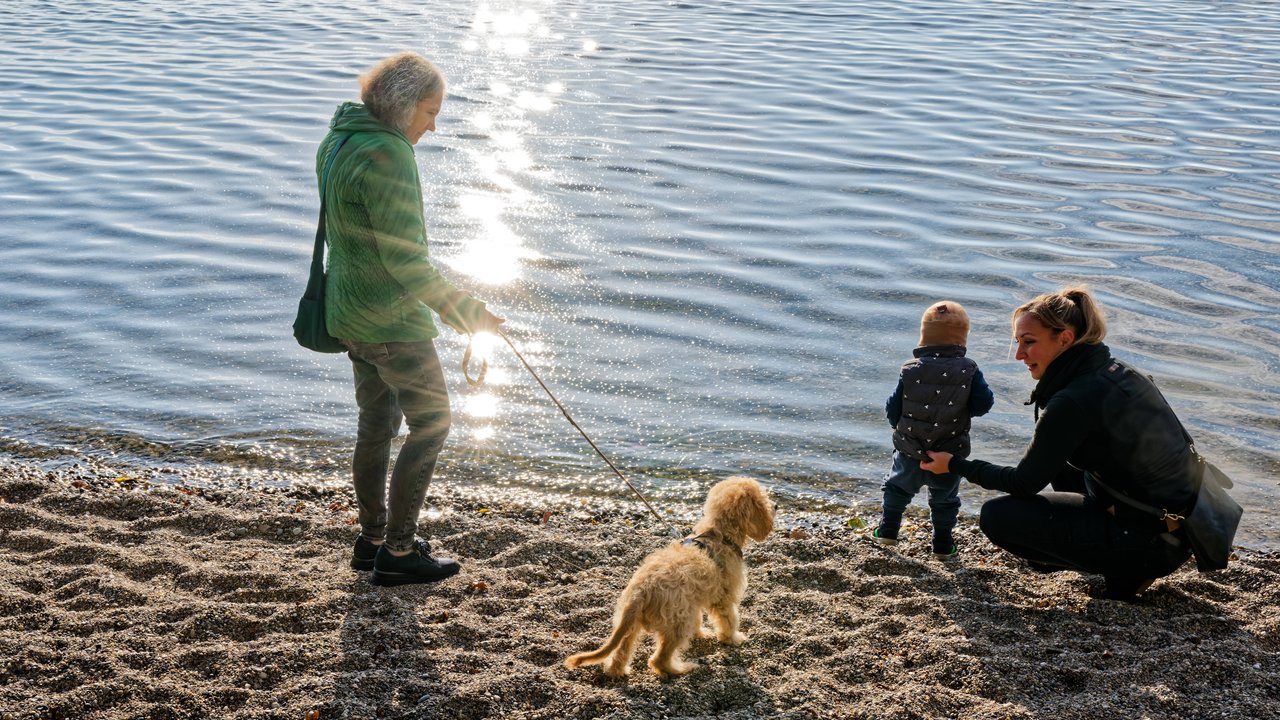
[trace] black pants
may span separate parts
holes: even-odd
[[[986,502],[981,509],[979,526],[992,543],[1031,562],[1036,569],[1043,571],[1070,570],[1104,575],[1110,578],[1158,578],[1172,573],[1190,557],[1190,549],[1185,540],[1165,532],[1164,523],[1156,518],[1112,515],[1094,498],[1072,492],[1045,492],[1033,497],[1005,496]]]

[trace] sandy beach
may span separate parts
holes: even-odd
[[[931,558],[922,507],[909,516],[905,541],[898,549],[882,549],[843,520],[783,508],[774,535],[746,549],[750,580],[742,611],[747,643],[738,649],[699,639],[687,654],[700,668],[682,678],[660,681],[641,664],[652,645],[643,642],[630,679],[609,680],[596,667],[570,672],[561,665],[566,655],[596,646],[607,633],[614,599],[644,555],[668,541],[661,524],[642,513],[599,512],[584,504],[496,507],[440,481],[429,498],[428,528],[437,550],[463,561],[463,573],[438,585],[379,589],[346,565],[355,531],[351,492],[339,485],[287,490],[199,486],[180,471],[133,470],[91,459],[48,471],[31,459],[0,460],[0,719],[13,718],[666,718],[1272,718],[1280,712],[1280,555],[1242,549],[1228,570],[1201,576],[1190,565],[1156,584],[1136,605],[1100,599],[1101,578],[1071,573],[1038,576],[986,542],[970,520],[959,529],[960,557],[948,563]],[[871,507],[850,509],[850,516],[873,517]]]

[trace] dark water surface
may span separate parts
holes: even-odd
[[[1206,452],[1236,478],[1249,511],[1243,541],[1280,547],[1280,275],[1280,5],[1270,2],[992,2],[988,0],[677,2],[305,2],[16,2],[1,8],[0,187],[0,449],[65,462],[82,452],[136,457],[139,462],[216,461],[268,476],[273,468],[314,468],[339,477],[355,429],[347,361],[298,349],[288,330],[305,275],[317,213],[312,156],[335,104],[354,97],[354,77],[387,52],[414,48],[438,61],[451,83],[438,131],[418,145],[434,258],[446,273],[508,317],[511,337],[597,442],[659,499],[696,495],[703,479],[739,469],[770,478],[788,499],[834,505],[876,497],[891,445],[882,403],[915,342],[920,311],[943,296],[963,302],[974,320],[970,349],[998,395],[994,412],[975,423],[976,457],[1012,462],[1030,436],[1029,376],[1008,354],[1009,310],[1034,295],[1070,283],[1089,283],[1111,311],[1111,348],[1153,375]],[[466,343],[448,330],[439,342],[456,404],[446,480],[485,482],[485,467],[516,487],[611,495],[619,486],[505,348],[494,348],[487,386],[468,389],[457,367]]]

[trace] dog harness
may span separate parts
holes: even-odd
[[[714,561],[718,564],[722,564],[718,554],[710,543],[716,543],[726,546],[734,552],[739,559],[743,559],[743,552],[740,546],[730,540],[715,530],[711,530],[701,534],[688,537],[683,540],[681,544],[696,546],[704,552]]]

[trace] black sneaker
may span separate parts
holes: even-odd
[[[406,555],[398,557],[392,554],[385,545],[379,549],[375,557],[373,571],[370,578],[371,584],[378,586],[393,586],[407,584],[436,582],[457,574],[460,570],[460,564],[453,559],[431,557],[429,544],[423,540],[416,540],[410,552]]]
[[[958,556],[958,546],[949,538],[935,538],[932,543],[932,552],[935,558],[943,560],[948,560]]]
[[[897,531],[888,531],[882,526],[874,529],[871,536],[874,541],[883,546],[890,547],[898,545]]]
[[[359,571],[369,571],[374,569],[375,556],[381,544],[375,544],[360,534],[356,539],[350,564],[353,569]]]

